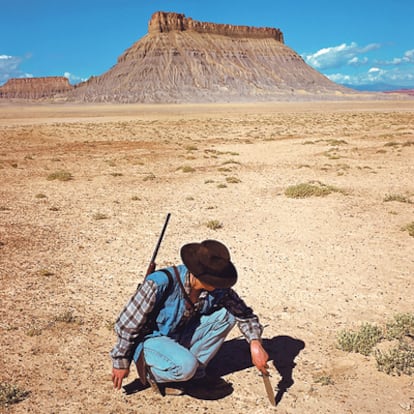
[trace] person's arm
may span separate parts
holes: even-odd
[[[252,361],[258,370],[264,375],[269,375],[268,367],[268,363],[269,356],[265,349],[264,349],[260,340],[255,339],[250,342],[250,349]]]
[[[115,388],[121,389],[123,379],[127,377],[129,373],[129,369],[136,343],[136,340],[146,322],[148,316],[154,307],[156,301],[157,289],[157,285],[152,281],[145,281],[137,290],[125,307],[118,318],[115,324],[115,328],[118,338],[117,343],[110,353],[113,361],[112,381]]]
[[[239,328],[242,333],[250,345],[250,349],[252,361],[259,371],[265,375],[269,375],[267,370],[268,366],[267,362],[269,357],[261,342],[261,337],[263,330],[263,328],[259,321],[258,317],[254,314],[253,310],[249,307],[244,302],[233,289],[229,289],[228,293],[224,296],[223,304],[229,312],[235,316]]]

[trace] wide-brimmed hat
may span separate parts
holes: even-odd
[[[218,288],[228,288],[234,285],[237,280],[237,271],[230,259],[230,253],[226,246],[221,242],[214,240],[206,240],[199,243],[192,243],[184,245],[181,249],[181,257],[184,264],[192,274],[202,282]]]

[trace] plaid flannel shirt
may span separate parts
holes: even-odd
[[[154,307],[156,302],[157,286],[154,281],[146,280],[139,288],[129,301],[118,318],[115,324],[115,330],[118,336],[117,343],[111,352],[114,368],[125,369],[129,367],[134,351],[135,345],[135,341],[145,326],[148,316]],[[260,339],[263,331],[263,328],[254,312],[244,302],[233,289],[229,289],[227,293],[220,301],[220,305],[226,308],[229,312],[235,316],[239,329],[249,343],[255,339]],[[201,308],[209,293],[204,290],[200,295],[198,302],[195,306],[195,311]],[[190,289],[190,281],[189,274],[187,273],[184,285],[186,291],[189,295]],[[187,320],[191,319],[192,314],[185,314],[179,325],[183,326]]]

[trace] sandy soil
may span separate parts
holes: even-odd
[[[383,200],[389,194],[401,194],[414,201],[414,101],[297,103],[242,105],[115,106],[111,105],[0,105],[0,313],[1,381],[31,391],[28,399],[1,410],[12,413],[255,413],[414,413],[414,377],[390,375],[377,371],[375,358],[340,351],[335,345],[339,330],[358,328],[363,322],[382,324],[397,313],[413,311],[414,238],[401,228],[414,220],[413,204]],[[241,276],[236,288],[265,324],[265,344],[272,358],[272,382],[275,389],[282,378],[294,381],[285,393],[279,392],[277,409],[269,405],[261,379],[249,363],[247,349],[236,327],[212,366],[233,386],[233,393],[220,400],[200,400],[188,396],[163,398],[146,389],[130,395],[112,390],[110,380],[111,364],[109,353],[115,341],[112,324],[145,272],[167,211],[173,213],[158,259],[158,267],[179,262],[179,248],[184,243],[217,237],[228,245]],[[344,190],[325,197],[290,199],[283,193],[289,185],[317,181]],[[70,181],[51,180],[53,172],[66,171],[73,177]],[[214,219],[223,225],[215,231],[206,225]],[[137,379],[133,372],[127,382]]]

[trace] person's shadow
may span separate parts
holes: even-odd
[[[281,378],[277,386],[277,392],[275,396],[275,403],[276,405],[282,400],[284,393],[294,384],[293,375],[293,369],[296,365],[294,361],[296,357],[305,346],[304,341],[287,336],[277,336],[273,338],[262,340],[263,345],[269,355],[269,360],[272,361],[275,368],[279,373]],[[234,339],[225,342],[215,357],[212,359],[207,368],[207,373],[217,378],[252,367],[252,364],[249,345],[245,339]],[[131,383],[124,386],[123,389],[126,394],[132,394],[148,388],[148,386],[142,386],[138,378]],[[210,397],[207,399],[219,399],[229,395],[232,391],[231,384],[229,389],[220,396]]]
[[[299,339],[296,339],[289,336],[277,336],[270,339],[262,339],[263,346],[269,355],[269,360],[272,361],[275,368],[279,373],[281,378],[277,386],[277,392],[275,396],[275,403],[276,405],[282,400],[284,393],[294,384],[293,375],[293,369],[296,365],[294,361],[296,357],[305,347],[305,342]],[[234,339],[225,342],[218,353],[209,364],[207,370],[217,376],[223,376],[235,372],[243,370],[252,366],[249,344],[243,339]]]

